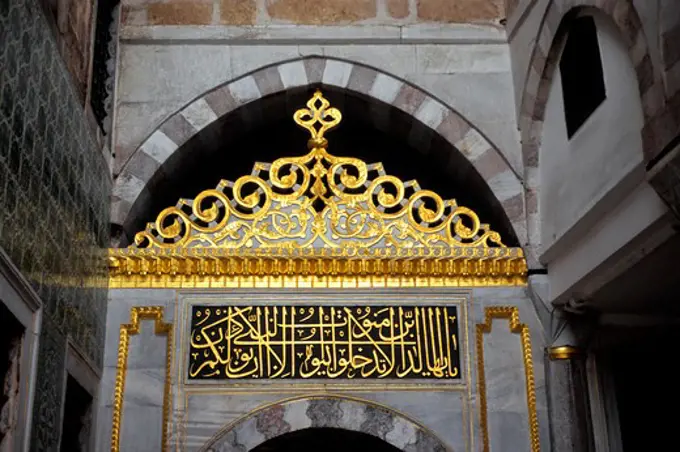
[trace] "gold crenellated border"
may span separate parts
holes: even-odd
[[[123,402],[129,349],[129,337],[139,333],[141,320],[154,320],[154,331],[156,335],[166,335],[166,373],[164,385],[163,416],[162,451],[167,450],[169,414],[170,414],[172,353],[173,345],[173,324],[163,322],[164,310],[163,306],[143,306],[130,308],[130,324],[121,324],[118,352],[116,376],[114,392],[112,429],[111,440],[111,452],[119,452]]]
[[[529,327],[519,321],[519,311],[517,307],[505,306],[485,307],[485,323],[476,324],[476,344],[478,371],[478,386],[480,405],[480,416],[482,439],[482,452],[489,452],[490,448],[487,412],[487,404],[484,353],[484,335],[491,332],[493,319],[497,318],[509,320],[510,331],[515,334],[520,334],[525,369],[527,401],[529,416],[530,439],[532,452],[540,452],[539,428],[538,423],[532,353]]]
[[[397,287],[461,287],[518,286],[526,284],[526,262],[521,249],[492,248],[469,250],[415,249],[402,253],[391,249],[377,250],[358,250],[355,255],[337,254],[332,250],[303,250],[298,255],[282,251],[278,256],[263,255],[256,250],[233,250],[216,248],[176,249],[139,249],[109,249],[109,286],[114,288],[348,288]]]

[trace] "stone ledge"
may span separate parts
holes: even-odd
[[[435,24],[419,25],[401,26],[389,25],[320,26],[312,25],[224,26],[149,26],[129,25],[121,27],[120,38],[123,42],[165,41],[194,43],[219,42],[231,44],[307,44],[312,43],[321,44],[326,43],[381,44],[415,44],[419,43],[438,44],[480,44],[491,43],[495,44],[507,42],[505,31],[500,27],[489,25],[452,24],[448,25]]]

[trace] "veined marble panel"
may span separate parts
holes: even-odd
[[[272,290],[190,291],[121,289],[112,291],[109,302],[107,346],[98,420],[98,450],[110,449],[112,406],[120,323],[129,323],[130,309],[135,306],[165,306],[165,321],[176,323],[172,375],[172,407],[169,444],[171,450],[198,451],[215,435],[237,425],[240,437],[224,436],[226,450],[235,450],[233,444],[252,446],[286,430],[288,425],[303,428],[331,424],[362,431],[367,429],[404,450],[431,452],[440,446],[428,444],[426,438],[438,438],[450,451],[475,451],[481,448],[480,413],[476,367],[475,325],[484,322],[485,307],[508,306],[519,308],[520,321],[529,326],[533,352],[540,439],[546,449],[549,443],[543,367],[544,336],[532,304],[523,287],[512,288],[413,290],[409,289],[349,291],[345,290]],[[191,304],[270,304],[274,302],[308,304],[331,304],[340,302],[386,304],[432,303],[457,303],[466,313],[460,322],[461,381],[347,380],[338,381],[270,380],[247,382],[186,382],[187,329]],[[530,451],[529,422],[520,336],[510,332],[508,319],[494,320],[492,332],[484,336],[484,343],[489,439],[493,450]],[[152,323],[143,322],[140,334],[131,338],[124,402],[121,451],[158,450],[161,445],[163,388],[165,373],[165,336],[154,336]],[[285,405],[280,414],[276,410],[247,419],[254,410]],[[403,419],[386,413],[403,413]],[[350,400],[333,398],[330,394]]]

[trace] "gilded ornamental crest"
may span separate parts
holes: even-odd
[[[110,252],[114,274],[133,276],[147,271],[167,274],[173,270],[208,276],[255,274],[266,275],[341,275],[356,274],[471,276],[500,277],[507,281],[523,278],[526,267],[521,249],[505,247],[499,234],[482,222],[474,211],[451,200],[444,200],[437,193],[421,189],[416,181],[404,181],[386,173],[381,163],[367,163],[357,158],[336,156],[329,152],[326,134],[341,122],[343,114],[326,100],[320,91],[316,91],[303,109],[295,111],[295,123],[309,131],[308,152],[300,157],[282,157],[271,163],[255,163],[252,172],[233,181],[222,180],[217,187],[203,191],[193,200],[182,199],[174,206],[164,209],[153,222],[135,236],[135,246]]]

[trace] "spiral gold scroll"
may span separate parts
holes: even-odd
[[[312,248],[342,249],[370,248],[411,249],[415,248],[504,247],[499,234],[489,229],[471,209],[457,205],[456,200],[444,200],[434,192],[421,189],[416,181],[404,181],[386,174],[381,163],[368,164],[357,158],[334,156],[327,152],[327,141],[324,135],[341,121],[342,115],[317,91],[304,108],[294,113],[294,122],[310,131],[309,151],[305,156],[280,158],[272,163],[256,163],[251,174],[239,178],[234,182],[222,180],[216,188],[204,191],[192,200],[181,200],[176,206],[167,208],[160,213],[156,220],[135,236],[135,244],[141,248],[209,247],[214,248],[279,250],[291,251]]]

